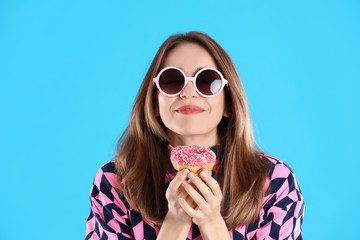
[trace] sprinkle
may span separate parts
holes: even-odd
[[[178,146],[172,149],[171,154],[171,160],[181,165],[197,166],[201,166],[206,165],[215,161],[216,156],[214,152],[210,149],[209,148],[195,145],[190,145],[192,146]]]

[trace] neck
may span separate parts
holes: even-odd
[[[217,136],[211,138],[207,137],[201,136],[196,135],[188,136],[175,135],[169,134],[170,144],[175,147],[175,146],[184,145],[195,145],[207,147],[209,148],[214,146],[219,143],[218,138]]]

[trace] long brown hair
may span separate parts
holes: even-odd
[[[220,142],[217,156],[220,161],[215,177],[220,184],[223,193],[222,208],[223,217],[229,229],[248,224],[256,220],[260,210],[264,194],[264,187],[267,170],[266,164],[260,159],[254,140],[248,106],[244,90],[233,63],[228,55],[222,47],[206,34],[198,32],[189,32],[185,34],[177,34],[170,37],[161,45],[141,85],[133,106],[128,126],[118,142],[116,160],[116,166],[122,188],[121,192],[126,198],[130,205],[144,216],[157,224],[161,224],[166,214],[167,202],[165,197],[166,187],[164,178],[169,162],[167,148],[169,143],[165,127],[160,118],[156,113],[157,105],[157,89],[153,84],[152,80],[161,69],[168,52],[180,44],[188,42],[196,43],[206,48],[212,55],[218,68],[229,82],[229,87],[225,89],[226,107],[230,117],[223,117],[218,126],[218,131]]]

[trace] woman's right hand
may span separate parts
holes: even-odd
[[[183,187],[182,184],[186,179],[189,170],[185,169],[178,173],[175,177],[170,183],[167,189],[166,194],[166,198],[168,202],[168,211],[163,222],[159,233],[157,238],[158,240],[167,239],[186,239],[192,224],[192,218],[183,210],[178,201],[179,198],[185,199],[189,205],[194,206],[194,202],[193,201]]]
[[[190,223],[192,222],[192,218],[183,210],[178,201],[179,198],[185,199],[189,204],[193,205],[193,201],[185,190],[182,185],[183,182],[186,181],[187,175],[190,171],[188,169],[184,169],[175,176],[175,177],[170,183],[166,192],[166,198],[168,202],[168,211],[167,215],[169,215],[169,217],[174,218],[179,222]]]

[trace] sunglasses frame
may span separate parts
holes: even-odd
[[[203,68],[198,71],[194,77],[187,77],[185,73],[179,68],[174,66],[170,66],[161,70],[153,80],[153,84],[156,84],[157,88],[160,92],[166,96],[172,97],[175,96],[179,95],[184,89],[189,81],[192,81],[195,89],[198,94],[202,96],[207,98],[214,97],[217,95],[223,90],[224,86],[228,84],[228,80],[225,79],[219,70],[209,67]],[[210,95],[206,95],[200,92],[197,87],[196,84],[196,80],[199,74],[207,70],[211,70],[216,72],[221,78],[222,84],[219,90],[216,94]],[[183,76],[185,81],[183,86],[181,90],[178,92],[174,94],[170,94],[166,93],[160,88],[159,79],[162,73],[169,69],[174,69],[179,71]]]

